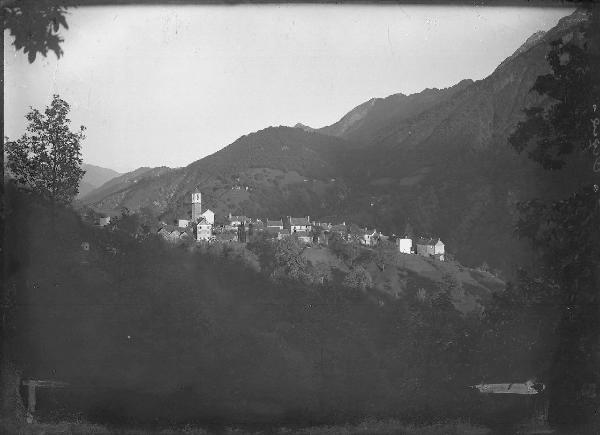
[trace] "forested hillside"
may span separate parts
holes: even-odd
[[[88,200],[95,208],[145,210],[165,220],[188,217],[190,193],[197,188],[203,192],[204,205],[222,215],[229,213],[260,217],[299,215],[334,221],[348,221],[377,228],[387,234],[400,234],[408,221],[419,234],[441,237],[459,261],[470,266],[479,266],[484,262],[513,277],[517,266],[527,266],[532,258],[530,249],[513,236],[516,202],[543,195],[561,195],[573,186],[586,182],[576,163],[567,172],[551,173],[538,168],[526,156],[518,155],[506,140],[523,115],[523,109],[544,100],[531,89],[536,77],[549,71],[545,57],[553,40],[572,37],[576,25],[587,17],[579,10],[545,34],[532,37],[488,77],[476,82],[465,80],[447,89],[431,89],[412,95],[397,94],[384,99],[373,99],[355,108],[335,124],[316,131],[301,125],[297,128],[272,127],[244,136],[225,148],[186,167]]]

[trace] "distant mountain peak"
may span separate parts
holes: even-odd
[[[534,33],[510,56],[500,63],[496,70],[503,68],[509,62],[542,42],[546,39],[553,39],[561,33],[574,26],[587,20],[588,16],[587,12],[583,9],[577,9],[571,14],[562,18],[558,21],[557,25],[548,31],[544,31],[540,30]]]
[[[309,126],[305,125],[301,123],[297,123],[294,127],[294,128],[298,128],[308,132],[312,132],[317,130]]]

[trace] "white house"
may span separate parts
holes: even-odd
[[[307,232],[311,230],[310,216],[306,216],[308,217],[301,218],[288,217],[289,227],[291,233],[303,231],[303,232]]]
[[[215,218],[215,214],[212,210],[208,209],[201,214],[201,217],[204,217],[209,224],[214,225]]]
[[[397,244],[399,248],[399,252],[409,254],[413,253],[413,246],[412,239],[408,238],[400,238],[402,239],[397,239]]]
[[[178,227],[181,228],[185,228],[189,226],[190,221],[186,219],[178,219]]]
[[[416,241],[416,253],[419,255],[438,258],[440,261],[444,261],[445,250],[445,246],[441,239],[435,238],[421,238]]]
[[[209,241],[212,237],[212,224],[208,222],[206,218],[202,217],[198,222],[196,228],[196,237],[198,241]]]
[[[367,230],[366,228],[360,233],[359,234],[359,243],[360,243],[366,246],[373,246],[376,244],[377,240],[377,234],[376,229],[371,230]]]
[[[245,216],[235,216],[230,213],[228,216],[228,225],[235,228],[246,222],[249,219]]]

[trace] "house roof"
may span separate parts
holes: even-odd
[[[168,225],[163,225],[158,231],[157,229],[157,233],[164,232],[172,233],[174,230],[178,230],[179,227],[172,225],[170,225],[166,224]]]
[[[208,209],[206,210],[201,214],[203,215],[210,212],[210,213],[214,214],[214,212],[212,210]]]
[[[298,226],[302,226],[309,225],[310,223],[308,219],[308,217],[299,218],[289,217],[290,225]]]
[[[363,236],[367,235],[369,236],[373,236],[377,234],[376,230],[374,229],[372,230],[368,230],[366,227],[365,229],[361,229],[361,230],[358,234],[358,235]]]
[[[182,228],[177,228],[176,230],[181,234],[186,233],[189,235],[193,235],[193,228],[189,226],[188,227]]]
[[[267,224],[268,228],[270,225],[271,227],[278,226],[283,226],[283,223],[281,219],[279,220],[271,220],[267,219]]]
[[[197,225],[211,225],[205,217],[202,217],[198,220]]]
[[[227,218],[229,222],[237,221],[244,222],[249,219],[247,217],[242,215],[243,216],[232,216]]]
[[[443,244],[439,238],[425,238],[421,237],[416,239],[415,244],[422,245],[435,245],[439,242],[441,242]]]

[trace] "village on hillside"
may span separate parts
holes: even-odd
[[[191,219],[179,219],[172,225],[162,222],[156,234],[171,243],[175,243],[194,240],[201,243],[244,243],[255,234],[264,234],[273,239],[279,240],[289,237],[294,237],[300,242],[306,245],[314,245],[327,246],[331,237],[336,236],[347,243],[357,243],[366,247],[375,247],[385,242],[394,244],[401,254],[414,254],[445,261],[445,245],[440,238],[420,237],[413,237],[409,234],[404,234],[400,237],[393,235],[388,236],[374,229],[356,227],[346,223],[334,224],[327,222],[311,221],[310,216],[300,217],[287,216],[272,220],[268,218],[263,219],[230,214],[221,222],[215,222],[215,213],[209,209],[202,211],[202,192],[193,192],[192,197]],[[103,227],[110,223],[110,217],[100,217],[96,225]]]

